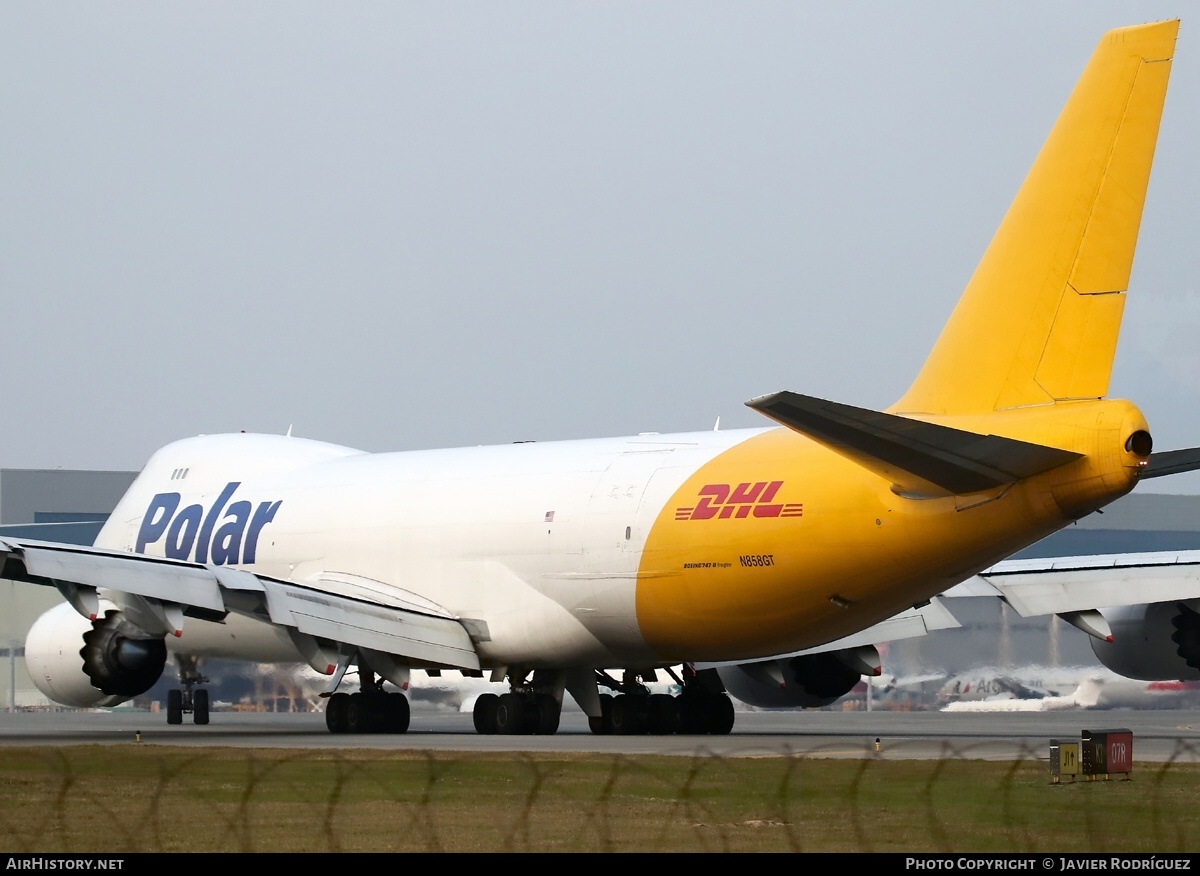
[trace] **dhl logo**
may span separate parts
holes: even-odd
[[[727,484],[713,484],[702,487],[698,492],[701,501],[694,507],[677,507],[675,515],[676,521],[740,518],[752,517],[759,518],[798,517],[803,516],[803,505],[799,503],[774,503],[775,496],[783,485],[783,480],[770,482],[741,483],[734,486]]]

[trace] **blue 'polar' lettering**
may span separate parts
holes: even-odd
[[[227,505],[241,482],[229,482],[205,515],[202,504],[190,504],[177,512],[182,497],[179,492],[157,493],[151,500],[138,531],[135,552],[144,553],[147,547],[165,538],[164,552],[167,557],[217,565],[252,564],[256,559],[257,543],[263,528],[272,521],[281,505],[281,500],[262,502],[252,511],[252,502],[241,500]]]

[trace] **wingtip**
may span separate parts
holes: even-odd
[[[754,397],[744,402],[745,406],[758,410],[760,410],[772,401],[785,394],[788,391],[777,391]]]

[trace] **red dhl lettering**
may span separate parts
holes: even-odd
[[[758,518],[803,517],[803,503],[777,503],[773,501],[783,485],[783,481],[768,482],[740,483],[735,486],[728,484],[707,484],[698,491],[699,501],[696,506],[678,507],[675,514],[675,520],[741,519],[752,516]]]

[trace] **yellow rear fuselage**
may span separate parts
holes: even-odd
[[[1147,428],[1140,411],[1126,401],[1087,401],[1017,409],[986,414],[924,418],[932,422],[984,435],[991,434],[1081,453],[1080,460],[1009,486],[971,495],[921,497],[898,495],[890,482],[821,445],[784,428],[768,432],[727,450],[691,475],[661,511],[648,536],[638,572],[637,617],[644,639],[665,660],[686,660],[701,652],[711,659],[743,659],[798,650],[841,638],[922,601],[1131,490],[1144,458],[1124,448],[1131,434]]]

